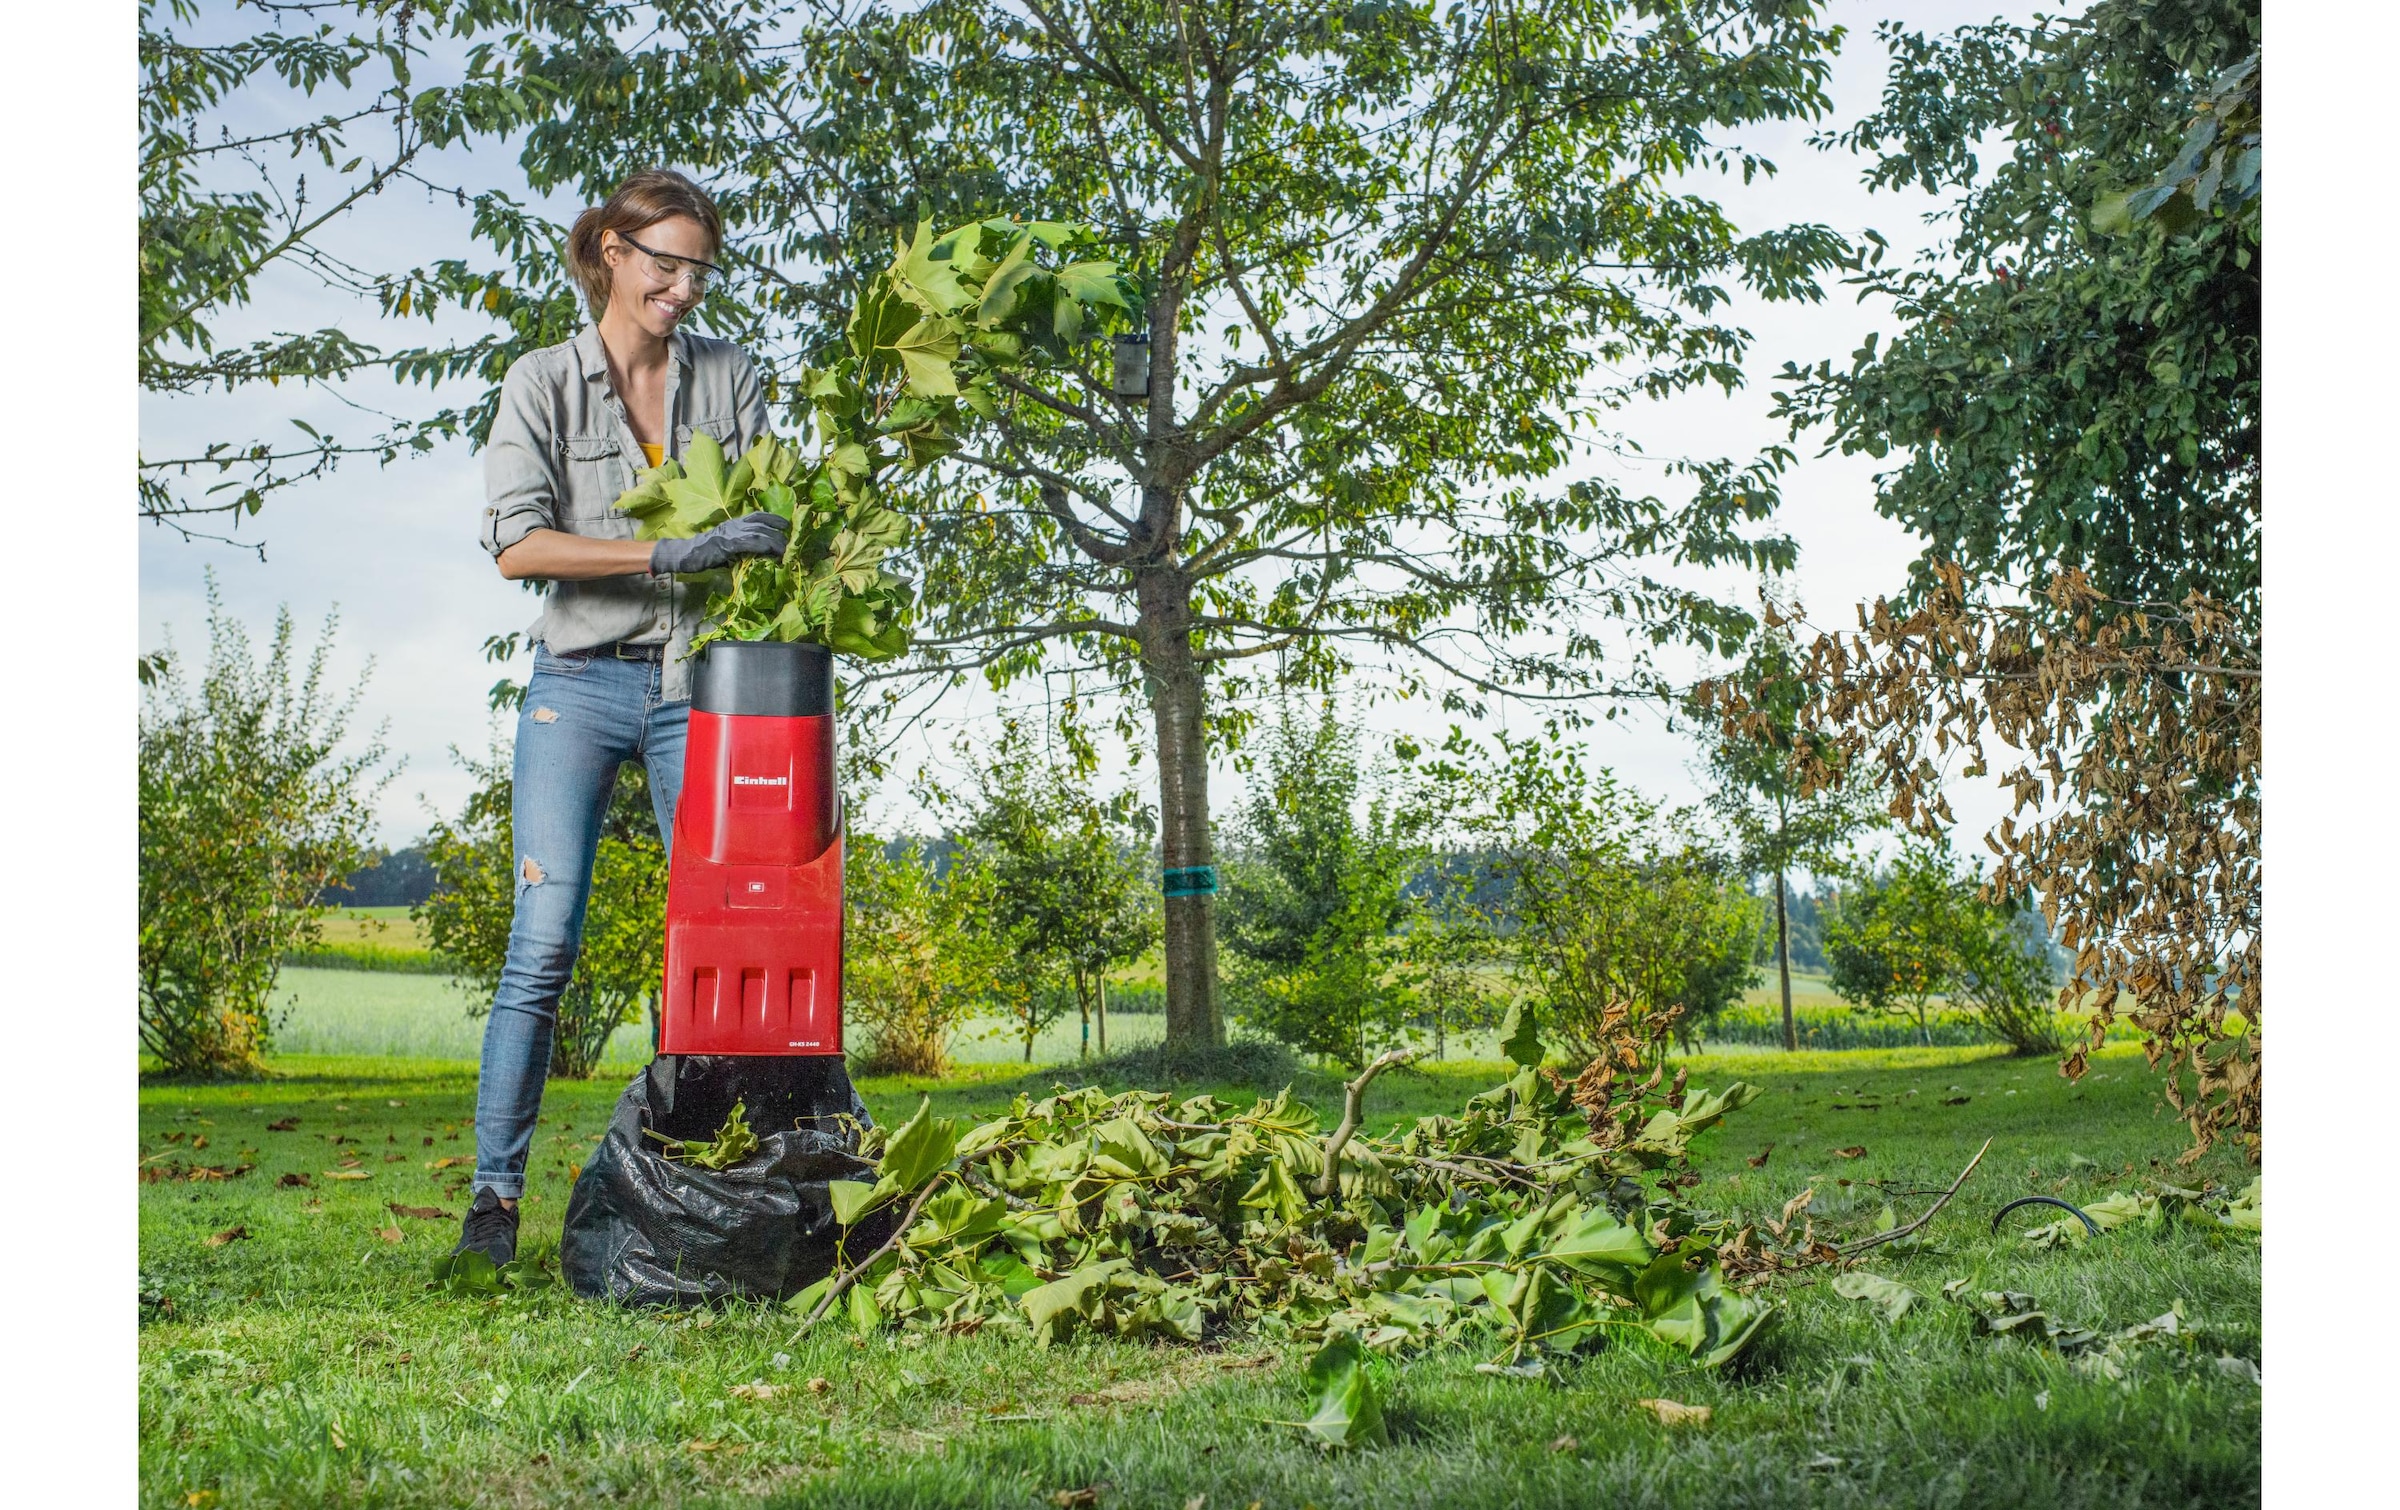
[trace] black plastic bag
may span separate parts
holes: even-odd
[[[838,1056],[793,1057],[662,1055],[628,1084],[599,1148],[585,1166],[570,1198],[560,1252],[565,1278],[578,1295],[630,1304],[696,1304],[735,1297],[784,1298],[832,1272],[839,1232],[826,1187],[831,1179],[874,1181],[874,1165],[857,1156],[858,1134],[872,1123]],[[670,1156],[649,1130],[677,1139],[713,1139],[738,1097],[762,1147],[750,1159],[716,1172]],[[864,1223],[849,1235],[855,1253],[869,1253],[888,1233],[863,1231]]]

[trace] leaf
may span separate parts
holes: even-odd
[[[1105,304],[1121,309],[1131,309],[1121,290],[1115,262],[1103,260],[1085,260],[1069,264],[1059,269],[1055,275],[1060,286],[1082,304]]]
[[[1699,1427],[1709,1425],[1712,1415],[1712,1407],[1688,1405],[1663,1398],[1646,1398],[1635,1401],[1636,1407],[1650,1411],[1662,1425],[1670,1427]]]
[[[1543,1250],[1544,1255],[1587,1274],[1642,1269],[1655,1258],[1655,1250],[1639,1231],[1618,1219],[1612,1212],[1603,1207],[1579,1212],[1556,1241]]]
[[[1856,1159],[1864,1156],[1867,1151],[1864,1146],[1854,1145],[1833,1150],[1837,1156],[1847,1159]]]
[[[247,1240],[250,1236],[245,1225],[237,1225],[208,1235],[203,1240],[204,1245],[212,1247],[221,1247],[237,1241]]]
[[[906,371],[908,392],[921,397],[951,397],[959,393],[952,366],[961,351],[961,338],[950,321],[928,316],[890,345]]]
[[[1533,1012],[1521,1001],[1514,1001],[1510,1005],[1501,1027],[1501,1047],[1505,1057],[1525,1068],[1538,1068],[1544,1056],[1544,1050],[1538,1035]]]
[[[1082,1267],[1064,1277],[1027,1292],[1018,1300],[1039,1342],[1045,1344],[1063,1337],[1067,1323],[1106,1285],[1110,1276],[1130,1266],[1126,1259],[1114,1259]]]
[[[1310,1419],[1296,1424],[1327,1448],[1346,1448],[1369,1442],[1380,1444],[1388,1439],[1377,1393],[1367,1369],[1367,1356],[1354,1339],[1346,1335],[1334,1338],[1310,1360],[1306,1377],[1317,1401]]]
[[[396,1203],[387,1203],[387,1209],[397,1216],[413,1219],[426,1220],[444,1220],[453,1219],[453,1214],[437,1207],[408,1206]]]
[[[371,1171],[352,1169],[322,1172],[324,1178],[349,1181],[365,1180],[373,1177]]]
[[[1854,1271],[1840,1276],[1833,1281],[1832,1288],[1836,1295],[1869,1303],[1881,1311],[1887,1323],[1896,1322],[1923,1297],[1909,1288],[1894,1281],[1867,1273]]]
[[[877,1185],[847,1180],[829,1180],[827,1186],[831,1206],[837,1221],[845,1227],[853,1226],[865,1215],[883,1202],[890,1192]]]
[[[1265,1163],[1256,1180],[1238,1201],[1241,1206],[1258,1208],[1270,1212],[1285,1225],[1296,1224],[1306,1211],[1306,1197],[1282,1158],[1270,1157]]]
[[[881,1181],[902,1192],[913,1191],[949,1164],[956,1150],[961,1130],[957,1119],[931,1117],[929,1097],[924,1097],[917,1112],[890,1136],[877,1167]]]

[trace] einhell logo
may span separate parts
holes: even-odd
[[[770,787],[785,787],[789,785],[789,776],[748,776],[736,774],[733,778],[735,786]]]

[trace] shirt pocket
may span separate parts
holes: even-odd
[[[562,515],[586,525],[624,517],[615,512],[614,503],[630,482],[620,443],[613,434],[565,437],[560,444],[564,481]]]
[[[717,440],[729,459],[739,454],[744,448],[739,442],[737,422],[731,415],[718,417],[704,417],[676,427],[675,438],[675,454],[679,457],[686,455],[693,436],[704,432]]]

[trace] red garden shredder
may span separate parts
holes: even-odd
[[[696,657],[683,784],[675,813],[666,920],[665,962],[652,1125],[674,1137],[711,1137],[737,1097],[746,1101],[749,1121],[761,1134],[853,1105],[842,1054],[843,844],[836,776],[831,652],[817,645],[720,640]]]
[[[663,1054],[838,1055],[842,1052],[843,847],[836,785],[830,651],[815,645],[720,641],[706,647],[696,664],[681,795],[677,805],[666,918],[665,974],[659,1048]]]

